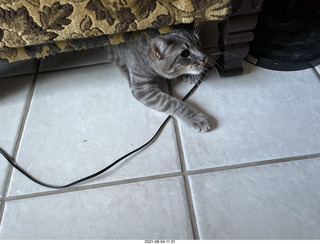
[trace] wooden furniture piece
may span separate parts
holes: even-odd
[[[254,36],[253,31],[257,23],[258,17],[258,12],[262,9],[263,0],[232,0],[232,12],[228,20],[221,22],[218,26],[220,33],[219,41],[220,51],[222,53],[217,61],[217,67],[221,76],[230,76],[242,74],[243,71],[242,64],[243,59],[248,55],[249,49],[249,42],[253,40]]]

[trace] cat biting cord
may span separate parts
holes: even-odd
[[[137,41],[131,42],[125,42],[118,45],[109,45],[105,47],[107,57],[114,61],[125,74],[129,80],[132,94],[137,100],[148,107],[165,113],[172,116],[185,123],[194,130],[200,132],[206,132],[210,130],[210,125],[207,117],[182,101],[161,91],[159,86],[164,79],[174,79],[182,75],[199,75],[206,69],[205,66],[208,62],[207,56],[202,50],[198,33],[199,29],[189,28],[185,26],[182,28],[176,28],[167,34],[155,35],[153,30],[146,30],[145,35],[141,35]]]

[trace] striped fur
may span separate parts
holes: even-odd
[[[185,122],[196,131],[205,132],[210,130],[209,122],[206,116],[198,112],[183,102],[161,91],[159,87],[160,83],[164,78],[169,79],[173,79],[185,74],[198,75],[202,72],[207,61],[207,57],[200,49],[199,39],[196,31],[192,31],[182,28],[173,31],[168,34],[159,36],[152,38],[143,38],[133,43],[125,43],[115,46],[108,46],[107,50],[117,64],[126,74],[129,80],[133,96],[139,101],[149,107],[166,113],[172,115]]]

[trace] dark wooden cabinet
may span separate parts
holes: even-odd
[[[249,49],[249,43],[253,40],[254,36],[253,31],[257,23],[258,17],[258,12],[262,9],[263,0],[232,0],[232,13],[228,19],[228,20],[221,22],[218,27],[220,34],[219,40],[219,44],[221,55],[217,62],[218,62],[217,67],[221,76],[230,76],[242,74],[243,71],[242,64],[243,59],[248,55]]]

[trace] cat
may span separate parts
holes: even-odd
[[[104,48],[112,58],[113,61],[117,64],[127,77],[131,88],[132,94],[138,101],[151,108],[171,115],[184,122],[196,131],[202,132],[206,132],[210,130],[210,126],[208,118],[203,114],[197,111],[182,101],[167,94],[160,90],[160,83],[164,79],[174,79],[185,74],[197,75],[201,74],[207,61],[207,56],[201,51],[199,37],[197,31],[192,30],[185,28],[178,28],[166,34],[161,34],[154,37],[147,35],[133,42],[124,43],[117,45],[110,45]]]

